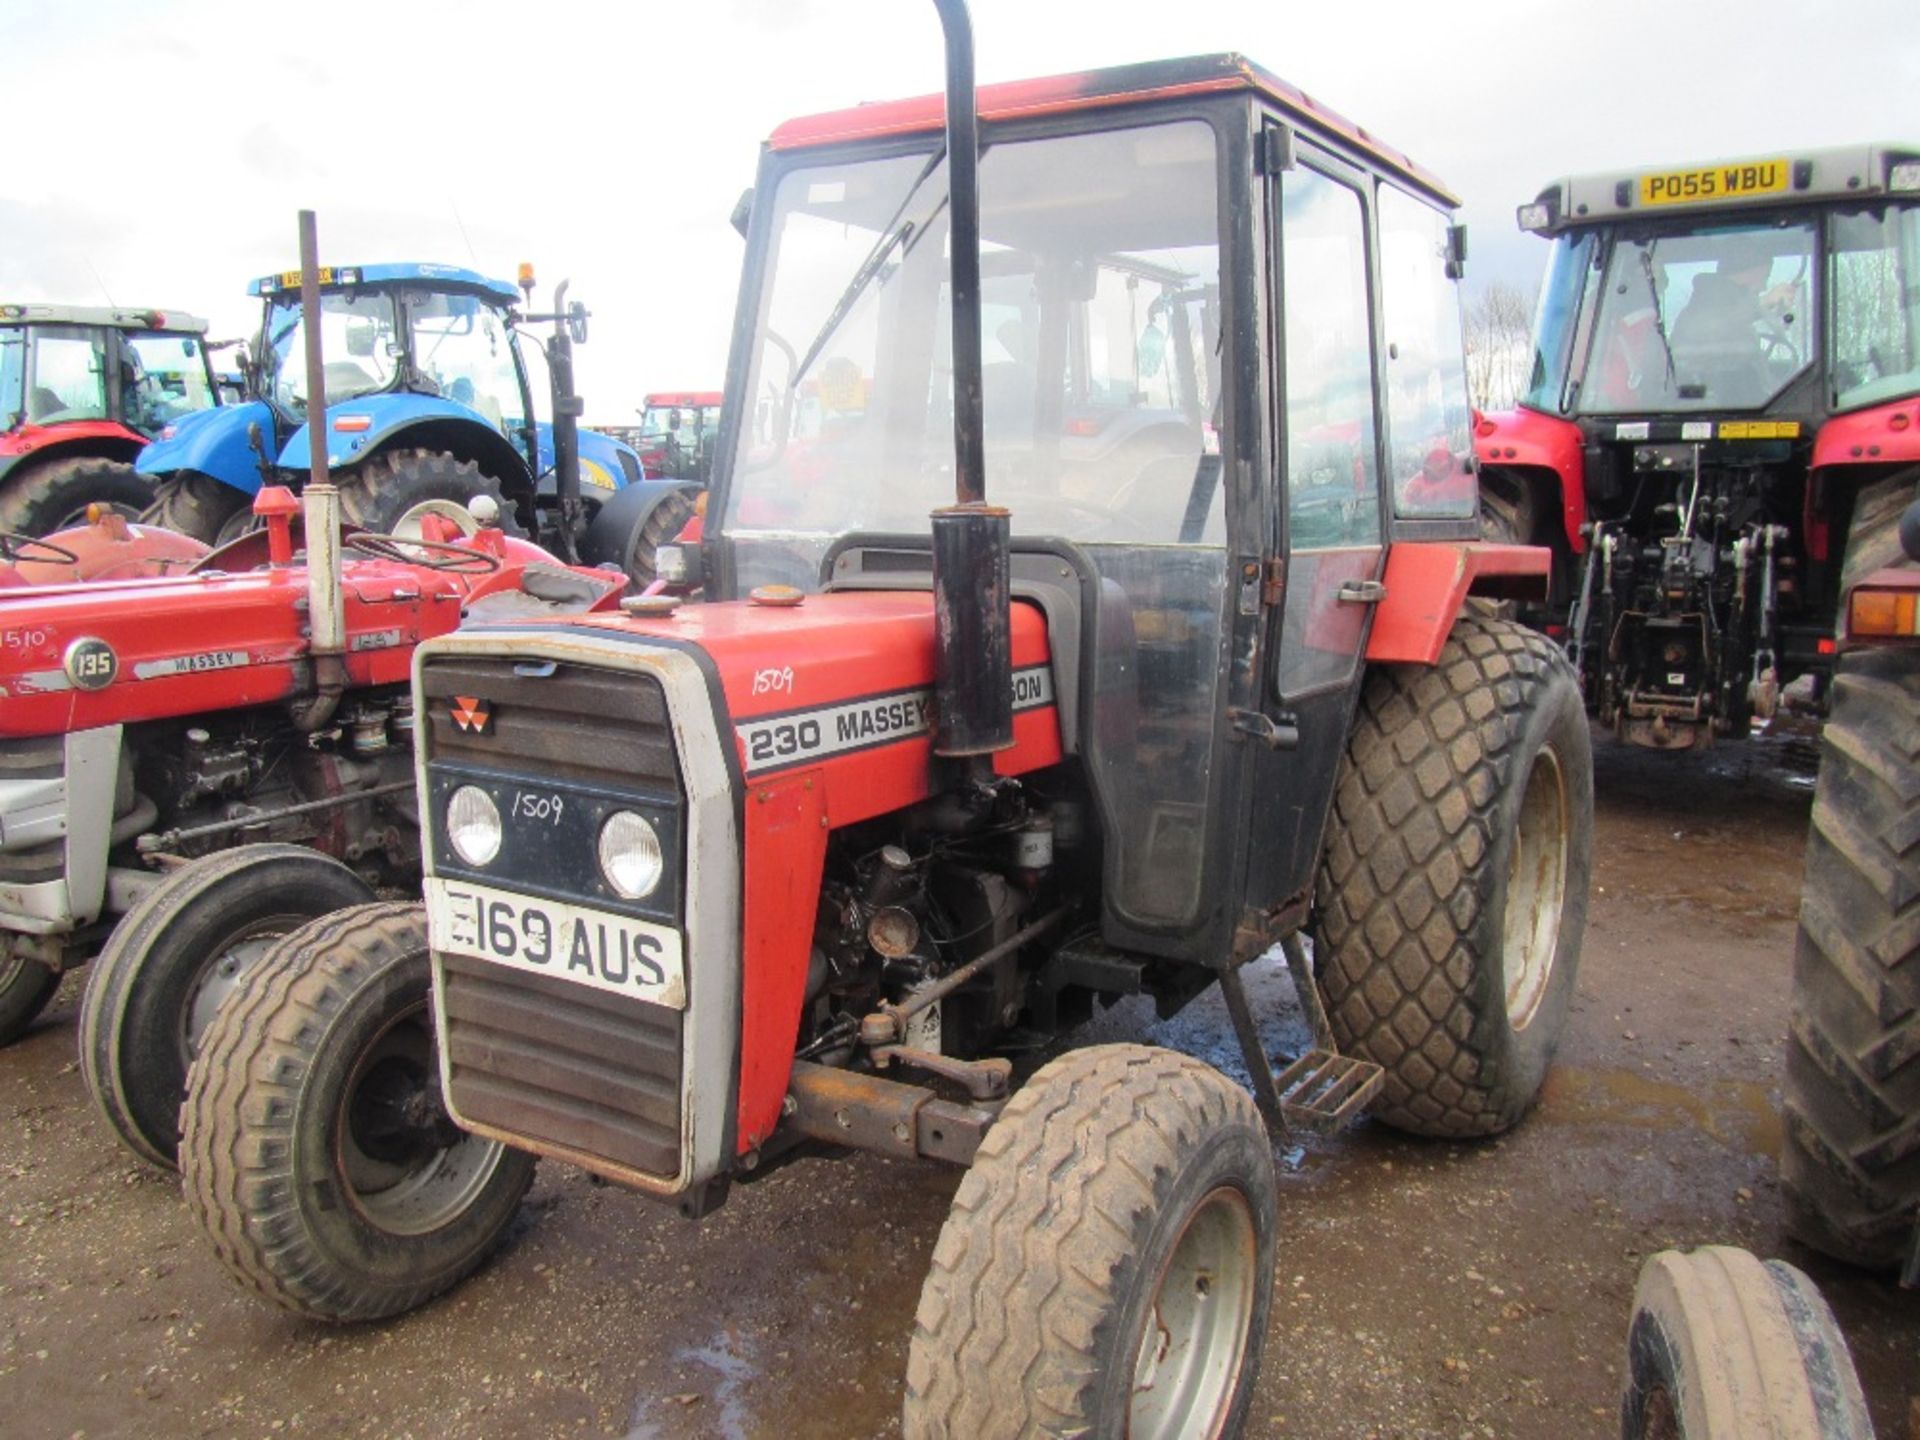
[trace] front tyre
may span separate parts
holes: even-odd
[[[97,1107],[132,1151],[153,1164],[172,1169],[177,1163],[179,1116],[189,1065],[224,1001],[279,939],[315,917],[373,900],[372,888],[339,861],[308,847],[255,843],[194,860],[165,876],[124,915],[90,969],[78,1026],[82,1075]]]
[[[52,1000],[59,987],[60,977],[58,972],[36,960],[21,956],[0,956],[0,1046],[10,1045],[25,1034],[33,1022]]]
[[[1048,1064],[1013,1098],[987,1136],[956,1196],[922,1292],[910,1351],[903,1431],[910,1440],[967,1440],[976,1436],[1086,1436],[1101,1440],[1170,1440],[1237,1435],[1249,1404],[1271,1302],[1277,1208],[1271,1144],[1251,1097],[1208,1065],[1168,1051],[1137,1045],[1106,1045],[1075,1051]]]
[[[236,537],[250,523],[253,497],[208,475],[195,472],[181,472],[158,481],[150,505],[141,516],[142,523],[160,526],[216,546]]]
[[[1763,1263],[1744,1250],[1714,1245],[1688,1253],[1667,1250],[1651,1257],[1641,1269],[1628,1341],[1628,1376],[1620,1411],[1622,1440],[1872,1440],[1873,1429],[1846,1343],[1826,1302],[1803,1272],[1776,1260]]]
[[[1530,1108],[1565,1025],[1574,989],[1589,890],[1593,804],[1590,736],[1577,682],[1563,652],[1541,634],[1512,622],[1468,614],[1458,620],[1435,666],[1379,666],[1368,676],[1340,772],[1317,884],[1317,957],[1333,1030],[1342,1049],[1383,1067],[1386,1082],[1372,1113],[1397,1128],[1431,1137],[1499,1134]]]
[[[338,479],[343,519],[361,529],[380,534],[393,533],[407,512],[429,501],[452,502],[465,508],[477,496],[486,495],[499,504],[502,526],[515,534],[517,529],[510,523],[513,511],[503,498],[500,480],[483,472],[475,462],[457,460],[448,454],[419,449],[396,449],[379,454]]]
[[[217,1015],[189,1075],[180,1154],[186,1197],[230,1274],[277,1304],[305,1317],[336,1321],[375,1320],[413,1309],[470,1274],[494,1248],[532,1180],[534,1158],[454,1127],[442,1104],[430,1012],[430,964],[424,914],[417,904],[382,903],[357,907],[309,923],[279,942]]]

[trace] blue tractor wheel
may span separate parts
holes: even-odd
[[[383,452],[339,479],[343,520],[377,533],[390,533],[403,515],[415,506],[428,501],[449,501],[464,506],[483,493],[500,504],[500,524],[510,533],[518,533],[512,506],[504,498],[500,481],[482,471],[475,462],[458,460],[444,453],[408,448]]]
[[[210,545],[219,545],[247,526],[251,518],[251,496],[208,475],[185,470],[161,480],[155,489],[153,503],[142,513],[140,521],[185,534]]]

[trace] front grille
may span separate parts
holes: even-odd
[[[482,960],[442,954],[443,1024],[454,1110],[464,1121],[604,1159],[619,1167],[670,1180],[680,1170],[682,1013],[554,978],[509,970]]]

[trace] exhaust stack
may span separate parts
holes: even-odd
[[[949,185],[956,488],[956,504],[932,511],[932,573],[935,608],[936,755],[967,760],[977,779],[991,780],[991,754],[1012,747],[1012,697],[1009,511],[987,503],[984,479],[977,126],[972,28],[965,0],[934,0],[944,30],[946,50],[946,143]]]
[[[346,631],[342,586],[339,494],[331,480],[326,443],[326,400],[320,310],[315,211],[299,211],[301,298],[308,389],[309,479],[302,496],[308,579],[308,615],[314,671],[314,694],[292,707],[295,727],[310,733],[326,727],[347,684],[344,662]]]

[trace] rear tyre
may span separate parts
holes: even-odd
[[[903,1433],[912,1440],[969,1440],[976,1436],[1085,1436],[1103,1440],[1238,1435],[1248,1407],[1271,1302],[1277,1206],[1271,1144],[1251,1097],[1202,1062],[1149,1046],[1105,1045],[1073,1052],[1044,1066],[1012,1100],[985,1139],[942,1231],[920,1299],[909,1357]]]
[[[220,1007],[277,940],[316,917],[374,900],[373,890],[348,867],[317,850],[286,844],[254,844],[203,857],[170,873],[123,916],[89,973],[79,1019],[81,1073],[96,1104],[125,1143],[141,1158],[168,1169],[178,1164],[179,1120],[188,1067]]]
[[[371,1320],[408,1311],[461,1280],[482,1262],[510,1223],[533,1176],[534,1158],[454,1127],[442,1104],[430,1013],[430,966],[424,915],[417,903],[360,906],[311,922],[279,942],[217,1015],[189,1075],[180,1153],[186,1197],[228,1270],[243,1284],[297,1315],[332,1321]]]
[[[1575,985],[1590,879],[1593,802],[1590,736],[1577,682],[1563,653],[1547,638],[1516,623],[1469,614],[1459,618],[1435,666],[1378,666],[1367,678],[1339,775],[1317,884],[1316,953],[1332,1026],[1341,1048],[1383,1066],[1386,1082],[1372,1113],[1398,1129],[1441,1138],[1494,1134],[1513,1126],[1532,1104],[1562,1032]]]
[[[1849,1350],[1826,1302],[1803,1272],[1776,1260],[1763,1263],[1744,1250],[1715,1246],[1688,1253],[1665,1251],[1650,1257],[1640,1272],[1628,1342],[1628,1376],[1622,1402],[1622,1440],[1873,1440],[1873,1430]]]
[[[25,1034],[33,1022],[52,1000],[59,986],[61,974],[35,960],[17,956],[0,959],[0,1046],[10,1045]]]
[[[504,500],[500,482],[470,461],[459,461],[443,453],[414,449],[398,449],[379,454],[339,480],[343,520],[367,530],[383,534],[392,533],[408,510],[429,501],[450,501],[464,507],[479,495],[488,495],[500,505],[502,527],[516,533],[510,522],[514,510]]]
[[[0,484],[0,530],[37,537],[87,523],[87,508],[95,502],[106,505],[131,519],[139,516],[153,501],[152,485],[130,465],[95,457],[85,457],[19,467]]]
[[[140,518],[145,523],[164,527],[214,546],[236,534],[250,516],[251,496],[206,474],[186,472],[162,479],[155,488],[152,502]]]
[[[1785,1137],[1781,1168],[1789,1228],[1800,1240],[1836,1258],[1874,1269],[1893,1269],[1905,1256],[1920,1209],[1920,916],[1920,649],[1888,648],[1846,655],[1836,667],[1815,795],[1794,964],[1794,994],[1784,1091]],[[1917,476],[1909,469],[1866,488],[1859,498],[1844,574],[1846,584],[1898,561],[1896,524],[1913,495]]]

